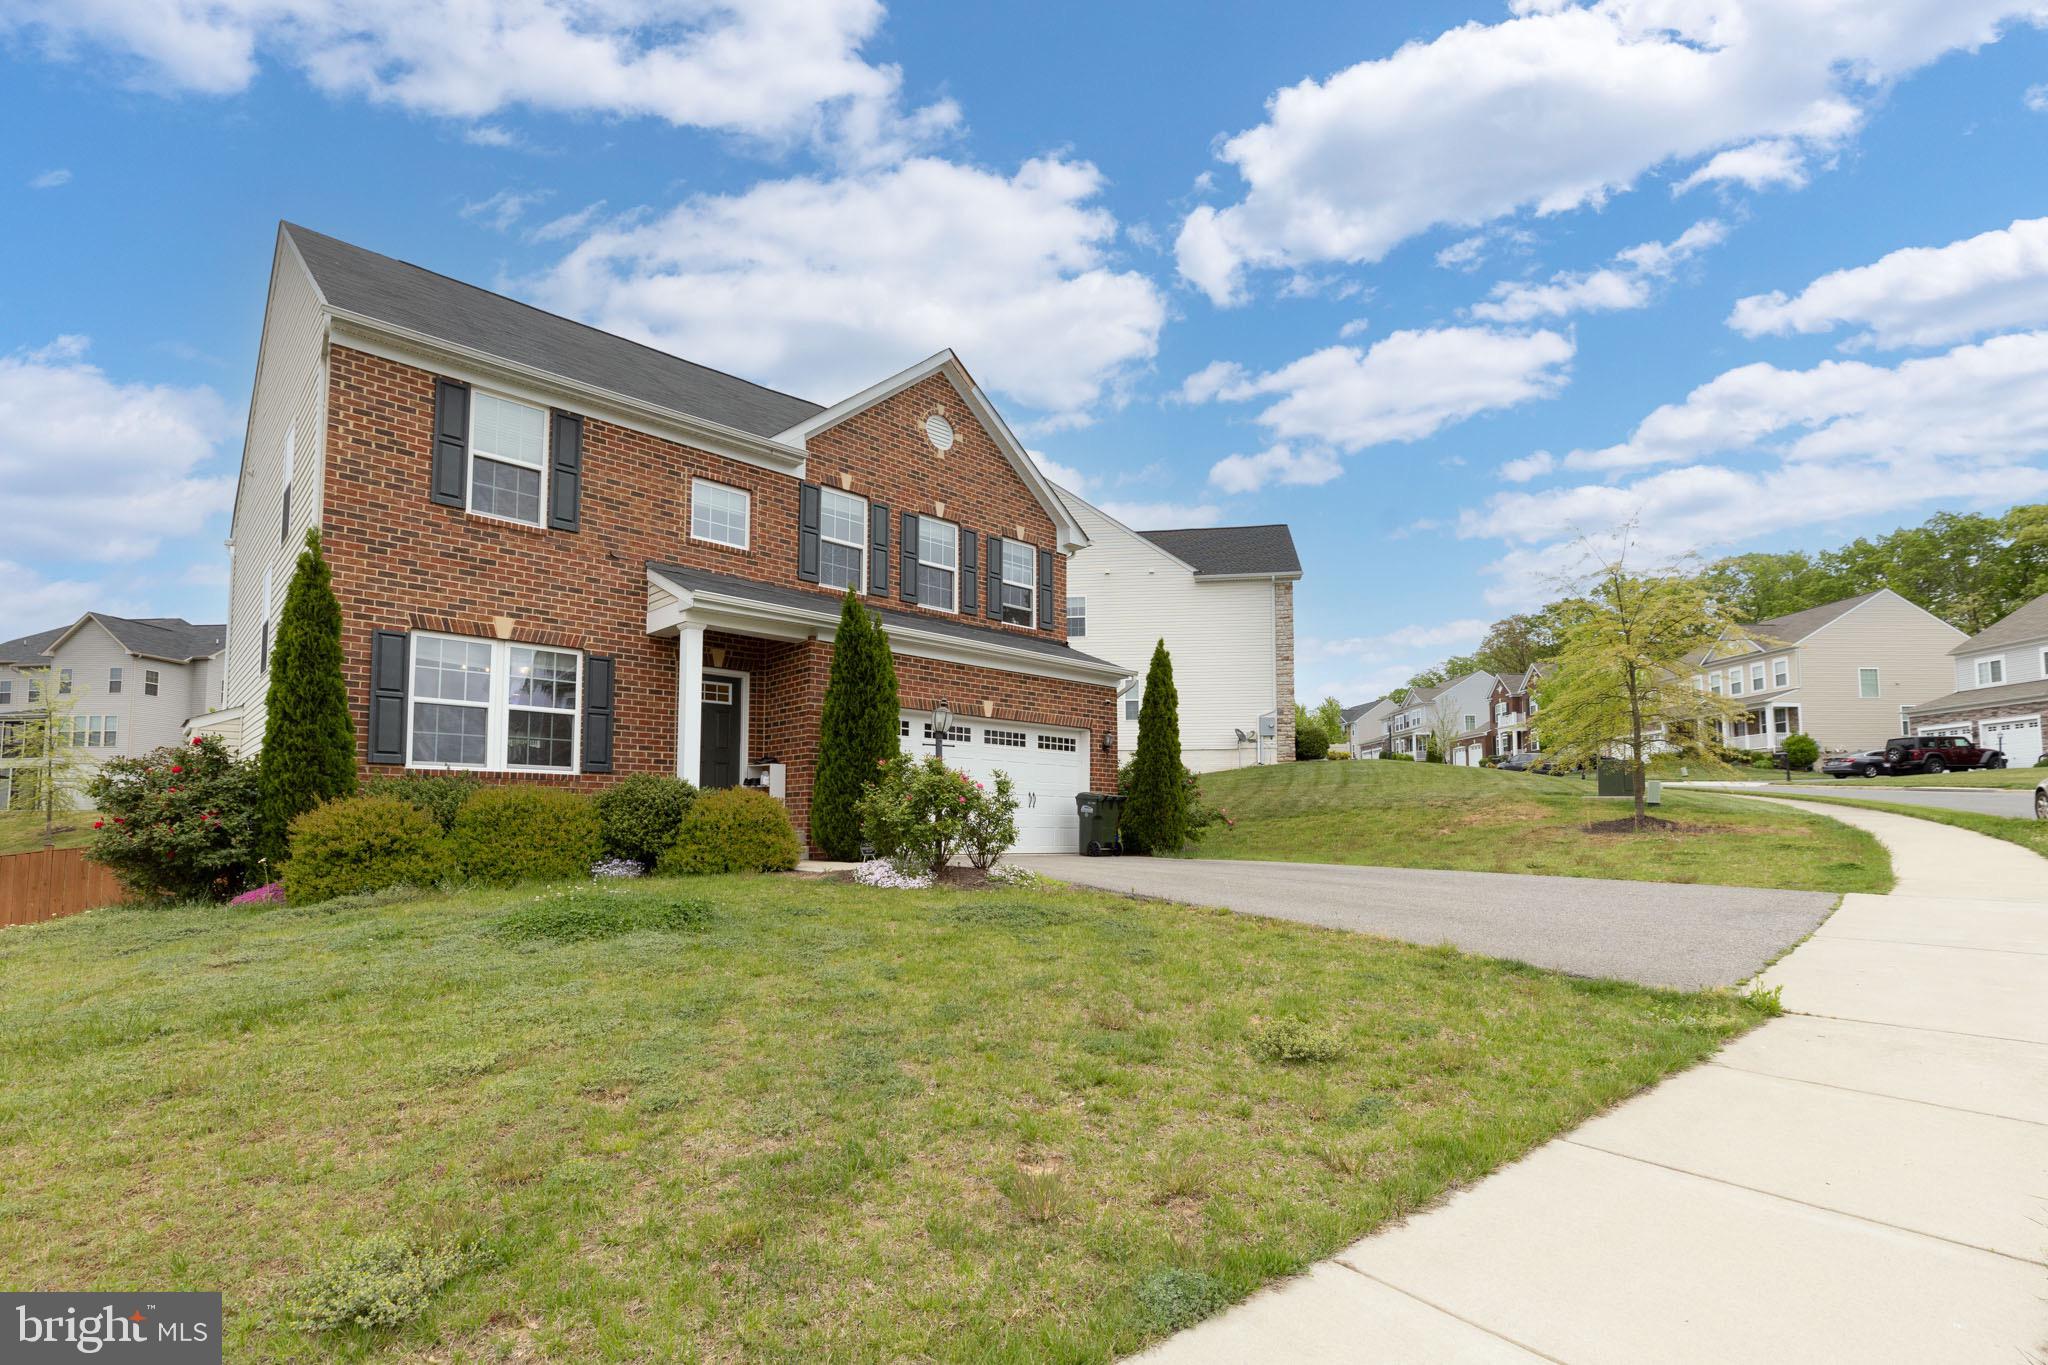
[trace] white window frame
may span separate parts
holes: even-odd
[[[1028,589],[1026,608],[1028,620],[1022,622],[1010,621],[1007,616],[1008,604],[998,602],[998,620],[1000,624],[1036,629],[1038,625],[1037,615],[1038,587],[1038,552],[1035,546],[1021,540],[1003,539],[999,578],[1003,589],[1020,587]],[[1010,549],[1012,545],[1021,546],[1024,560],[1030,571],[1029,583],[1010,578]]]
[[[110,666],[107,688],[108,695],[117,695],[123,692],[124,670],[121,666]]]
[[[849,585],[829,585],[824,582],[824,562],[821,548],[819,564],[820,586],[830,586],[833,590],[842,592],[850,588],[859,595],[867,595],[868,589],[869,565],[870,504],[865,498],[840,489],[820,488],[820,542],[858,551],[859,561],[854,582]],[[859,537],[857,541],[845,540],[825,534],[824,501],[825,497],[837,497],[857,504],[859,509],[856,521]]]
[[[958,524],[938,517],[920,516],[918,520],[919,535],[918,558],[919,567],[918,599],[916,606],[957,614],[959,610],[961,569],[960,562],[960,529]],[[926,597],[921,569],[928,564],[951,571],[953,590],[951,602],[943,604],[934,603]],[[946,527],[952,534],[952,559],[950,565],[936,565],[924,555],[924,538],[927,527]]]
[[[473,387],[468,408],[468,429],[465,435],[465,510],[472,515],[538,529],[546,529],[549,509],[552,424],[547,407],[506,393]],[[539,474],[540,480],[536,519],[532,521],[481,510],[475,506],[475,462],[480,457],[476,446],[475,429],[479,396],[539,412],[541,417]],[[528,468],[521,462],[496,453],[484,453],[480,456],[496,463]]]
[[[1772,684],[1774,688],[1782,688],[1789,685],[1789,659],[1781,656],[1772,661]]]
[[[442,632],[414,631],[407,650],[405,680],[406,768],[427,771],[467,771],[533,774],[580,774],[583,711],[586,700],[586,657],[583,651],[530,642],[493,640]],[[484,645],[491,651],[489,697],[482,703],[418,697],[415,693],[416,642],[429,639]],[[485,763],[476,765],[413,758],[415,707],[422,703],[480,708],[486,710]],[[576,702],[566,713],[511,705],[511,656],[515,648],[573,655],[576,661]],[[508,762],[509,718],[513,710],[536,710],[552,714],[569,714],[572,718],[571,762],[568,767],[517,765]]]
[[[1882,694],[1881,671],[1878,666],[1859,666],[1856,674],[1857,700],[1881,700]],[[1870,693],[1865,693],[1863,689],[1863,678],[1867,673],[1872,680]]]
[[[1728,683],[1728,696],[1740,696],[1744,694],[1744,669],[1739,667],[1726,670],[1726,676]]]
[[[751,547],[751,495],[748,490],[706,478],[692,478],[688,530],[689,539],[742,551],[749,551]],[[736,542],[699,532],[696,518],[702,493],[707,488],[736,496],[740,499],[741,527],[740,539]]]
[[[1086,637],[1086,596],[1070,596],[1066,599],[1067,631],[1069,638]],[[2044,671],[2048,671],[2048,664],[2044,664]]]
[[[1708,687],[1711,695],[1719,696],[1724,694],[1724,680],[1722,674],[1718,671],[1708,676]]]
[[[11,706],[13,702],[13,680],[0,680],[0,706]]]
[[[1973,660],[1973,671],[1977,687],[1999,686],[2005,682],[2004,655],[1986,656]],[[1986,678],[1986,671],[1995,669],[1998,676],[1994,678]]]
[[[1760,661],[1750,665],[1749,683],[1752,694],[1761,692],[1765,690],[1766,671],[1764,663]]]
[[[160,671],[155,669],[144,669],[144,696],[160,696],[161,678]]]

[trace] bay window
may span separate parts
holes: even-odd
[[[581,656],[575,652],[523,644],[414,633],[410,674],[410,766],[471,768],[498,771],[575,771],[578,759]]]
[[[547,415],[541,408],[474,390],[471,401],[470,462],[470,511],[537,526],[542,524]]]
[[[860,593],[866,591],[868,508],[865,499],[835,489],[821,488],[820,494],[819,581],[821,586]]]
[[[1024,542],[1006,539],[1002,543],[1001,619],[1003,623],[1030,627],[1035,626],[1035,603],[1037,595],[1037,559],[1034,547]]]
[[[919,533],[917,603],[922,606],[946,611],[958,611],[958,530],[953,524],[927,516],[917,518]]]

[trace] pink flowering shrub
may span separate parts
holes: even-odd
[[[866,787],[856,809],[864,840],[908,878],[935,877],[958,854],[965,854],[975,867],[986,870],[1017,840],[1014,816],[1018,805],[1009,775],[997,772],[993,790],[933,757],[915,760],[904,754],[879,761],[877,779]]]
[[[254,888],[232,898],[228,903],[232,906],[250,906],[281,905],[286,903],[283,882],[272,882],[265,885]]]

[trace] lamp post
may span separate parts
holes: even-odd
[[[935,704],[933,714],[933,739],[936,757],[943,763],[945,737],[949,729],[952,716],[949,705],[942,699]]]

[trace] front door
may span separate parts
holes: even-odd
[[[698,785],[703,789],[739,786],[741,763],[741,727],[740,686],[737,678],[707,676],[704,680],[701,708],[700,775]]]

